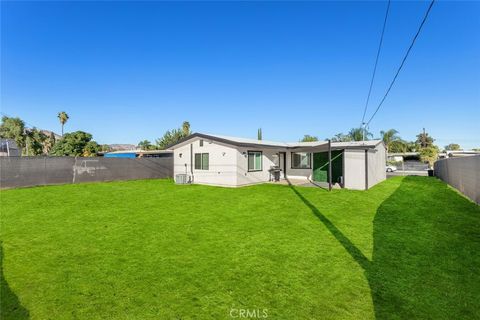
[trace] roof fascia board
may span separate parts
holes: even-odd
[[[282,146],[276,145],[260,144],[244,142],[240,142],[218,137],[200,133],[194,133],[186,137],[173,144],[167,146],[166,149],[171,149],[175,146],[186,142],[197,137],[200,138],[211,140],[235,146],[240,147],[252,147],[261,148],[276,149],[297,150],[301,149],[312,150],[312,149],[326,147],[328,144],[323,144],[315,146]],[[332,150],[355,149],[363,150],[368,149],[377,148],[375,147],[384,142],[380,140],[377,144],[373,145],[344,146],[332,146]]]

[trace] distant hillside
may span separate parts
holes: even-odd
[[[108,146],[110,147],[112,151],[130,150],[135,150],[136,148],[136,146],[132,144],[109,144]]]
[[[55,132],[48,130],[39,130],[47,136],[49,137],[53,132],[56,141],[60,139],[61,139],[61,135],[55,133]]]

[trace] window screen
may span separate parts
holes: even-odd
[[[248,154],[248,171],[261,171],[262,169],[262,152],[258,151],[249,151]]]
[[[209,154],[207,153],[195,153],[195,169],[198,170],[209,170]]]
[[[309,153],[302,152],[298,152],[296,153],[292,153],[292,168],[297,169],[310,169],[311,167],[311,154]]]

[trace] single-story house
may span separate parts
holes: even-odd
[[[272,168],[280,172],[280,179],[302,179],[320,184],[329,183],[328,141],[304,142],[278,142],[231,137],[208,134],[195,133],[168,147],[174,152],[174,177],[185,180],[191,183],[232,187],[243,186],[272,181]],[[331,142],[332,184],[343,188],[365,190],[386,179],[386,150],[383,141],[379,140],[343,142]]]

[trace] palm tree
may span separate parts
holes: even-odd
[[[389,129],[391,130],[384,131],[380,131],[380,134],[384,143],[385,143],[386,149],[387,153],[389,149],[392,143],[392,142],[400,140],[400,138],[398,135],[399,132],[398,131],[394,129]]]
[[[186,137],[190,135],[191,134],[190,127],[190,123],[188,121],[184,121],[182,125],[182,133],[184,137]]]
[[[352,137],[348,134],[346,135],[342,133],[338,133],[333,137],[331,139],[332,142],[345,142],[352,141]]]
[[[262,130],[260,127],[257,131],[257,138],[258,140],[262,140]]]
[[[394,153],[404,153],[408,152],[408,142],[399,139],[397,140],[391,141],[391,142],[388,147],[388,151]]]
[[[67,113],[63,111],[61,112],[59,112],[57,116],[61,124],[62,128],[62,138],[64,134],[64,126],[67,121],[68,121],[69,117]]]
[[[365,136],[365,140],[368,140],[368,138],[374,136],[368,130],[360,127],[361,128],[352,128],[349,132],[349,134],[348,134],[353,141],[362,141],[364,138]]]
[[[146,140],[145,140],[138,142],[138,146],[143,150],[147,150],[151,149],[152,146],[150,141]]]

